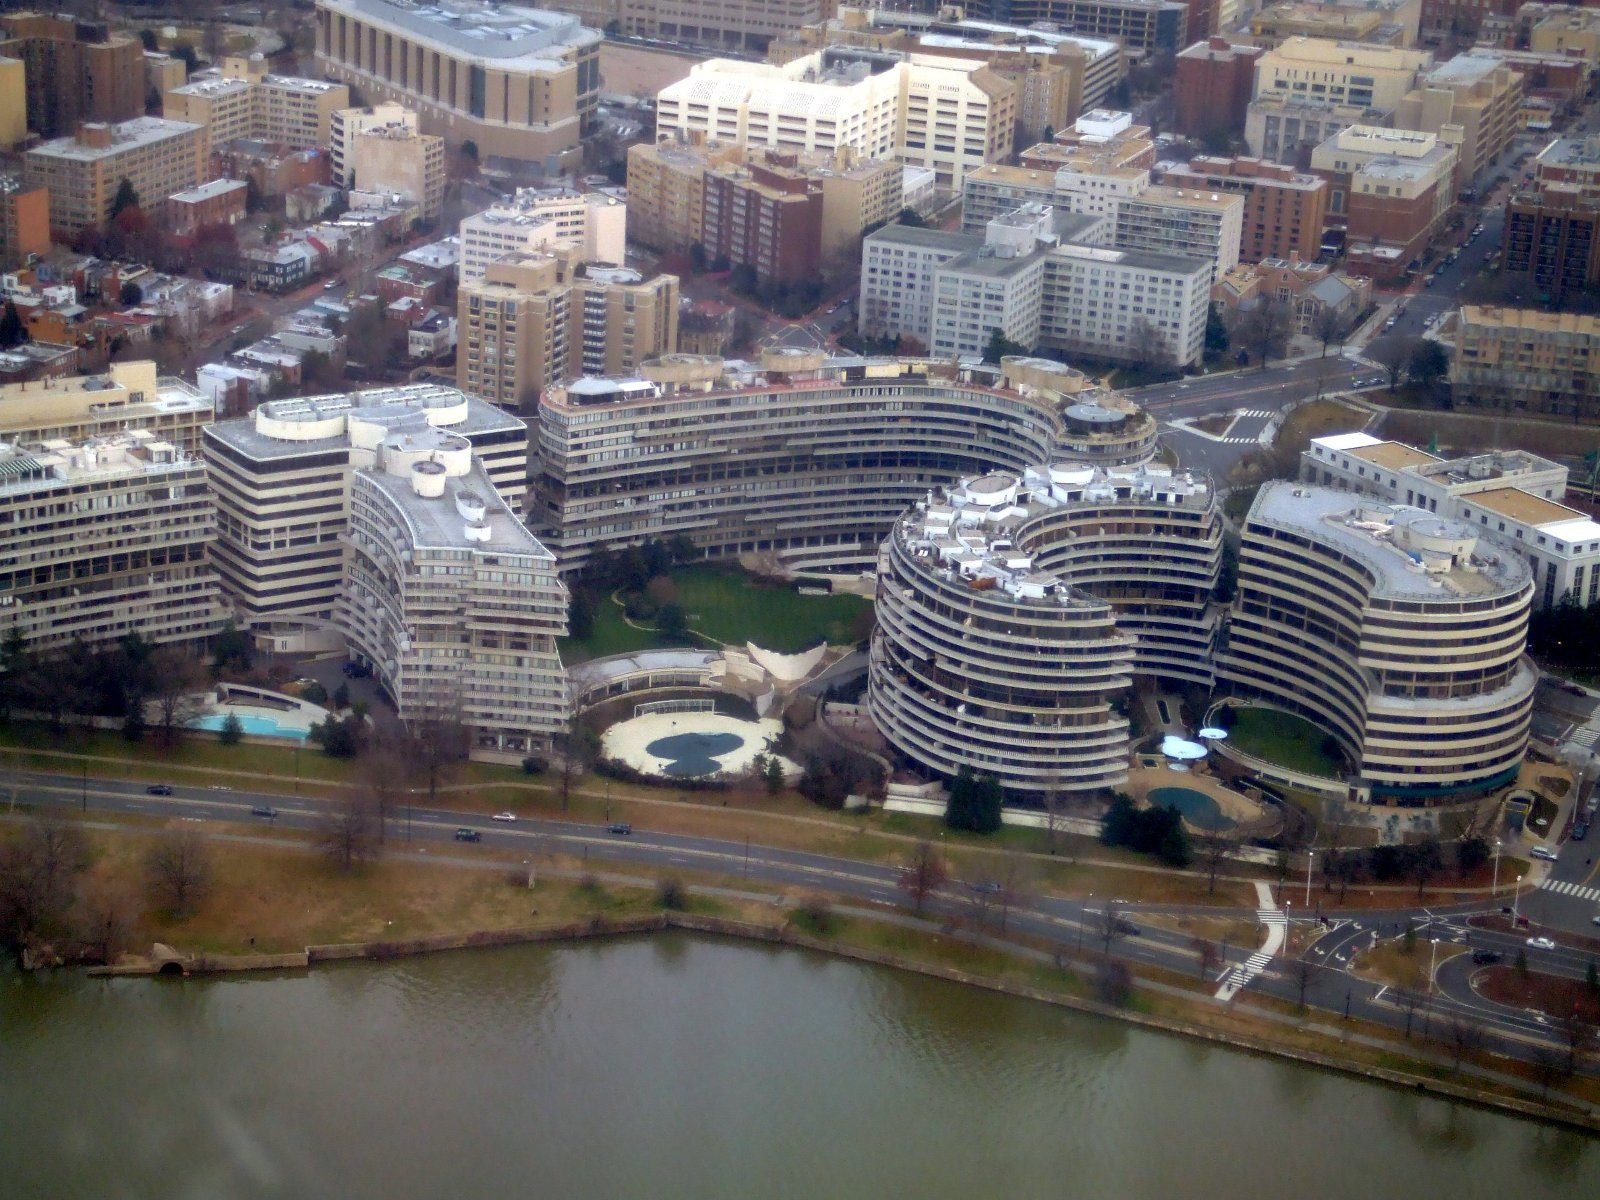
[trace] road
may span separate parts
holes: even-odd
[[[814,888],[867,904],[897,907],[905,901],[896,867],[726,840],[654,832],[636,827],[632,835],[611,834],[605,827],[550,820],[497,823],[489,817],[415,806],[398,813],[393,837],[422,854],[434,849],[469,855],[479,848],[535,855],[558,853],[591,862],[718,872],[766,885]],[[1381,937],[1398,937],[1409,922],[1418,925],[1422,942],[1436,936],[1514,955],[1528,934],[1473,929],[1464,924],[1469,915],[1490,915],[1497,906],[1480,902],[1443,909],[1403,908],[1380,911],[1329,913],[1327,922],[1303,913],[1294,923],[1315,933],[1305,1000],[1316,1008],[1403,1029],[1410,1016],[1388,991],[1348,972],[1351,953]],[[220,824],[252,824],[313,832],[325,809],[323,801],[274,793],[212,788],[173,787],[171,796],[149,795],[144,783],[35,772],[0,772],[0,795],[9,795],[11,803]],[[1027,895],[1010,911],[1009,930],[1059,945],[1064,953],[1096,949],[1097,941],[1131,964],[1188,972],[1198,964],[1190,936],[1141,924],[1147,916],[1166,915],[1249,916],[1237,910],[1113,903],[1140,931],[1105,943],[1100,931],[1104,901]],[[1439,972],[1438,1011],[1469,1013],[1484,1025],[1495,1053],[1526,1056],[1534,1043],[1558,1045],[1561,1033],[1545,1020],[1479,1000],[1453,967]],[[1599,942],[1582,946],[1569,942],[1556,952],[1529,951],[1535,966],[1582,973]],[[1254,978],[1249,988],[1294,1004],[1300,987],[1287,961]],[[929,905],[929,914],[952,920],[977,912],[972,892],[959,881]],[[1229,947],[1218,978],[1256,949],[1251,945]],[[479,833],[477,846],[457,844],[454,831],[465,828]],[[258,805],[275,811],[270,818],[251,815]]]

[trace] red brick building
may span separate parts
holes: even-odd
[[[1289,259],[1294,256],[1309,262],[1317,259],[1331,191],[1327,180],[1282,164],[1254,158],[1201,157],[1192,159],[1187,166],[1165,171],[1161,181],[1172,186],[1243,195],[1245,203],[1240,248],[1240,262],[1256,263],[1268,259]]]
[[[166,199],[167,232],[179,239],[187,238],[205,226],[232,226],[245,218],[247,186],[242,180],[216,179],[196,187],[174,193]]]
[[[1177,56],[1174,86],[1174,131],[1186,137],[1201,138],[1214,134],[1241,134],[1245,124],[1246,110],[1252,97],[1256,62],[1265,51],[1262,47],[1231,44],[1225,36],[1215,36],[1189,47]]]
[[[702,216],[703,244],[708,260],[725,259],[731,266],[745,264],[754,269],[761,282],[793,283],[814,278],[820,273],[822,251],[823,194],[821,181],[797,170],[796,157],[769,151],[766,163],[728,164],[708,169],[704,175]]]

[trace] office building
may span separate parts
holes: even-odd
[[[417,111],[422,132],[442,136],[452,149],[471,142],[482,160],[507,159],[559,172],[579,165],[581,137],[599,99],[598,49],[604,35],[566,14],[481,0],[448,0],[425,8],[391,0],[316,0],[316,62],[321,74],[357,89],[368,103],[397,102]]]
[[[1264,6],[1249,22],[1251,41],[1261,47],[1273,47],[1293,37],[1301,37],[1397,47],[1412,47],[1417,44],[1424,0],[1285,0]]]
[[[1506,203],[1502,242],[1501,272],[1508,277],[1520,277],[1541,302],[1559,309],[1600,280],[1600,194],[1587,194],[1576,184],[1549,183],[1539,190],[1514,193]]]
[[[616,33],[635,38],[686,45],[732,53],[764,54],[774,41],[799,28],[819,22],[831,13],[835,5],[824,0],[555,0],[548,7],[571,14],[596,28],[609,28],[614,21]]]
[[[1456,346],[1451,371],[1452,397],[1455,407],[1562,418],[1584,424],[1600,422],[1600,318],[1572,313],[1473,305],[1459,309]]]
[[[1309,261],[1317,258],[1328,207],[1329,185],[1325,179],[1279,164],[1251,158],[1200,157],[1161,172],[1162,184],[1189,192],[1199,191],[1237,194],[1243,198],[1239,262],[1254,263],[1267,259],[1287,259],[1296,254]]]
[[[1521,128],[1523,75],[1493,56],[1466,52],[1423,73],[1416,88],[1406,94],[1395,109],[1394,123],[1398,128],[1443,133],[1448,125],[1460,128],[1459,140],[1452,130],[1451,141],[1458,141],[1457,190],[1472,186],[1504,152]]]
[[[1176,57],[1173,105],[1173,130],[1183,136],[1198,140],[1236,135],[1244,126],[1248,107],[1253,97],[1255,64],[1265,50],[1258,46],[1233,44],[1227,36],[1212,36],[1185,49]]]
[[[1189,5],[1168,0],[1008,0],[994,0],[990,3],[970,6],[975,13],[1025,26],[1040,24],[1094,38],[1119,41],[1130,50],[1140,53],[1175,53],[1195,39],[1189,35]],[[1195,36],[1210,34],[1210,27]]]
[[[0,444],[0,636],[17,635],[30,650],[55,650],[78,644],[105,649],[132,635],[157,643],[201,639],[220,631],[224,618],[217,575],[207,557],[216,533],[215,509],[200,461],[145,429],[135,428],[77,443],[65,438],[10,440]]]
[[[1350,128],[1357,126],[1380,126],[1392,122],[1392,112],[1358,105],[1327,105],[1284,95],[1275,95],[1252,100],[1248,106],[1244,134],[1251,156],[1301,169],[1305,169],[1316,146]]]
[[[523,527],[462,434],[421,421],[387,429],[363,453],[363,463],[351,472],[346,555],[333,621],[354,659],[370,667],[393,700],[402,722],[459,721],[475,756],[515,762],[534,750],[548,749],[566,727],[568,690],[555,640],[567,632],[567,594],[555,571],[554,556]]]
[[[346,167],[354,180],[353,187],[361,191],[396,195],[416,205],[422,222],[434,222],[441,216],[446,180],[445,143],[442,137],[417,132],[414,128],[403,122],[389,125],[365,127],[351,137]]]
[[[586,193],[567,188],[518,188],[510,202],[496,205],[462,220],[459,234],[461,243],[460,280],[465,283],[482,277],[489,263],[505,257],[537,250],[551,250],[565,243],[578,247],[583,261],[623,265],[626,251],[628,208],[622,198],[606,193]]]
[[[1421,258],[1441,232],[1454,204],[1457,148],[1443,144],[1435,134],[1358,125],[1338,134],[1314,150],[1310,169],[1330,182],[1328,221],[1346,227],[1346,248],[1350,269],[1362,268],[1378,282],[1396,281]]]
[[[20,59],[0,56],[0,151],[14,151],[26,141],[28,134],[26,103],[26,66]]]
[[[1521,450],[1495,451],[1451,459],[1361,432],[1314,438],[1301,456],[1301,479],[1309,482],[1346,489],[1438,513],[1474,528],[1481,538],[1520,556],[1528,565],[1535,585],[1534,610],[1548,610],[1566,598],[1585,606],[1600,600],[1600,522],[1562,503],[1569,475],[1565,466]]]
[[[563,571],[581,568],[595,551],[685,535],[710,556],[765,553],[795,569],[870,568],[886,531],[910,504],[962,475],[994,469],[1018,470],[1061,454],[1109,468],[1148,463],[1156,451],[1156,422],[1073,369],[1045,360],[1008,358],[998,365],[917,359],[866,359],[774,349],[747,363],[680,354],[646,363],[633,379],[581,379],[543,392],[539,408],[540,474],[532,527],[555,551]],[[1106,418],[1068,423],[1066,409],[1099,401]]]
[[[1244,522],[1239,557],[1238,592],[1217,670],[1219,682],[1304,716],[1339,742],[1357,789],[1375,801],[1412,804],[1456,802],[1489,793],[1514,781],[1526,747],[1537,672],[1524,655],[1534,584],[1526,561],[1480,538],[1477,527],[1419,508],[1352,496],[1348,491],[1281,481],[1262,486]]]
[[[1252,156],[1303,167],[1309,150],[1355,124],[1388,124],[1401,99],[1415,87],[1420,74],[1433,64],[1428,51],[1296,37],[1266,52],[1257,60],[1255,94],[1246,114],[1245,138]]]
[[[521,420],[449,387],[417,384],[350,393],[263,402],[249,418],[212,424],[204,430],[203,452],[218,511],[217,570],[242,626],[250,626],[263,644],[283,650],[338,646],[332,619],[341,589],[353,470],[374,463],[377,445],[390,435],[426,435],[434,428],[456,435],[471,447],[501,497],[515,510],[526,487],[527,428]]]
[[[84,122],[113,123],[135,119],[145,112],[145,77],[142,42],[132,34],[112,31],[104,22],[80,20],[67,16],[25,11],[0,15],[0,56],[24,63],[26,127],[44,139],[71,136]],[[7,98],[15,103],[14,91]]]
[[[657,96],[657,135],[671,135],[681,141],[714,140],[793,151],[830,153],[847,147],[863,158],[901,158],[905,163],[934,170],[941,185],[959,188],[963,175],[986,161],[998,161],[1012,154],[1018,114],[1018,86],[978,61],[922,55],[906,57],[836,46],[778,65],[715,59],[695,64],[688,77],[663,89]]]
[[[1095,793],[1127,782],[1130,724],[1120,710],[1136,674],[1154,674],[1210,686],[1211,644],[1219,620],[1210,599],[1222,558],[1222,525],[1209,483],[1162,467],[1110,473],[1067,462],[970,478],[927,497],[896,522],[882,548],[869,671],[868,711],[893,748],[926,772],[949,778],[964,768],[995,776],[1011,793]]]
[[[637,370],[644,361],[676,351],[680,288],[677,276],[661,275],[648,279],[630,268],[585,265],[571,249],[530,254],[489,264],[483,277],[461,284],[457,298],[457,382],[463,390],[513,412],[533,416],[536,396],[553,384],[565,383],[582,375],[625,375]]]
[[[1578,189],[1579,193],[1586,196],[1600,197],[1600,137],[1586,136],[1579,138],[1555,138],[1541,151],[1534,161],[1535,187],[1543,189],[1552,184],[1559,184]]]
[[[1515,19],[1517,45],[1537,53],[1554,54],[1582,60],[1592,70],[1600,67],[1600,12],[1585,6],[1530,3],[1518,7]]]
[[[76,135],[42,143],[24,155],[24,185],[48,189],[51,228],[70,235],[86,228],[101,227],[109,220],[114,202],[123,180],[129,182],[147,213],[157,213],[169,195],[194,187],[209,178],[209,146],[205,126],[142,116],[116,125],[86,124]]]

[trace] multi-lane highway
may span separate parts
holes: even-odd
[[[628,835],[610,832],[607,827],[544,819],[499,823],[489,814],[467,814],[419,805],[400,809],[390,827],[390,841],[418,853],[444,853],[467,861],[485,849],[524,855],[533,860],[553,853],[601,863],[642,866],[657,874],[665,870],[702,871],[740,878],[755,886],[812,888],[872,906],[904,905],[897,867],[727,840],[654,832],[636,825]],[[1294,923],[1312,942],[1305,1000],[1316,1008],[1399,1028],[1419,1015],[1391,991],[1349,973],[1353,955],[1382,938],[1400,937],[1409,923],[1417,926],[1419,947],[1431,941],[1497,950],[1510,960],[1531,931],[1493,931],[1467,925],[1470,915],[1499,911],[1493,901],[1438,909],[1329,912],[1326,921],[1306,915]],[[147,784],[35,772],[0,772],[0,812],[23,807],[54,807],[202,822],[219,833],[264,826],[314,833],[327,810],[323,801],[266,792],[174,786],[167,795],[150,795]],[[1526,1055],[1533,1043],[1559,1044],[1562,1032],[1543,1018],[1477,998],[1461,963],[1452,958],[1438,973],[1438,994],[1428,1001],[1436,1012],[1468,1013],[1485,1026],[1490,1043],[1500,1053]],[[1008,929],[1060,946],[1065,954],[1099,949],[1103,900],[1027,895],[1011,910]],[[1255,911],[1124,904],[1121,909],[1139,933],[1116,938],[1111,952],[1135,964],[1192,972],[1198,961],[1191,936],[1147,923],[1148,919],[1202,912],[1215,916],[1253,916]],[[1568,942],[1555,951],[1527,950],[1532,966],[1581,977],[1599,942]],[[1300,984],[1287,960],[1274,963],[1248,987],[1291,1002],[1298,999]],[[968,880],[953,882],[929,908],[941,918],[971,916],[976,910]],[[1233,945],[1217,978],[1257,948]],[[480,840],[470,844],[456,842],[457,829],[471,829]]]

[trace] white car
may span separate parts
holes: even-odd
[[[1530,947],[1543,950],[1553,950],[1557,948],[1557,944],[1550,938],[1541,936],[1528,938],[1526,944]]]
[[[508,811],[503,811],[493,815],[491,819],[497,822],[504,822],[509,823],[517,821],[516,815]]]
[[[1558,857],[1557,853],[1543,846],[1535,846],[1529,851],[1533,857],[1552,862],[1557,861]]]

